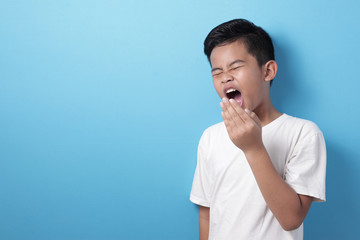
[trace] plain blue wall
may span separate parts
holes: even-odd
[[[360,166],[358,92],[360,88],[359,71],[359,4],[355,1],[259,1],[167,1],[163,0],[143,1],[15,1],[0,0],[0,239],[85,239],[197,239],[197,208],[188,199],[195,167],[197,144],[203,129],[221,120],[219,99],[213,89],[209,66],[203,53],[202,44],[206,35],[214,26],[231,19],[241,17],[250,19],[267,30],[273,38],[279,67],[278,75],[272,87],[273,101],[282,112],[313,120],[324,132],[328,150],[327,189],[327,203],[314,203],[305,222],[305,239],[356,239],[360,234],[360,194],[358,185]]]

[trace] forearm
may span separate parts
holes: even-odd
[[[199,240],[208,240],[209,232],[209,213],[210,209],[207,207],[199,206]]]
[[[307,213],[311,203],[302,204],[302,199],[282,178],[276,171],[264,146],[247,151],[245,154],[247,158],[258,185],[267,204],[281,225],[286,230],[293,230],[300,226],[304,219]],[[310,201],[307,198],[306,201]]]

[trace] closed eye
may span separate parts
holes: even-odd
[[[236,70],[241,68],[243,66],[238,66],[231,69],[232,70]]]
[[[212,76],[218,76],[222,74],[222,72],[215,72],[217,73],[213,73]]]

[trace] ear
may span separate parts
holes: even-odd
[[[275,60],[269,60],[269,61],[265,63],[263,67],[264,67],[264,71],[265,75],[264,80],[268,82],[269,82],[274,79],[277,73],[277,68],[278,68],[277,64]]]

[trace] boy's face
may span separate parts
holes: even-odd
[[[237,101],[242,108],[246,108],[252,111],[255,111],[266,105],[266,102],[269,90],[269,82],[265,81],[265,77],[266,71],[265,67],[259,67],[258,63],[255,57],[248,53],[245,45],[240,41],[236,41],[225,45],[216,47],[215,47],[211,53],[210,58],[214,86],[218,94],[221,98],[225,97],[229,99],[232,98]]]

